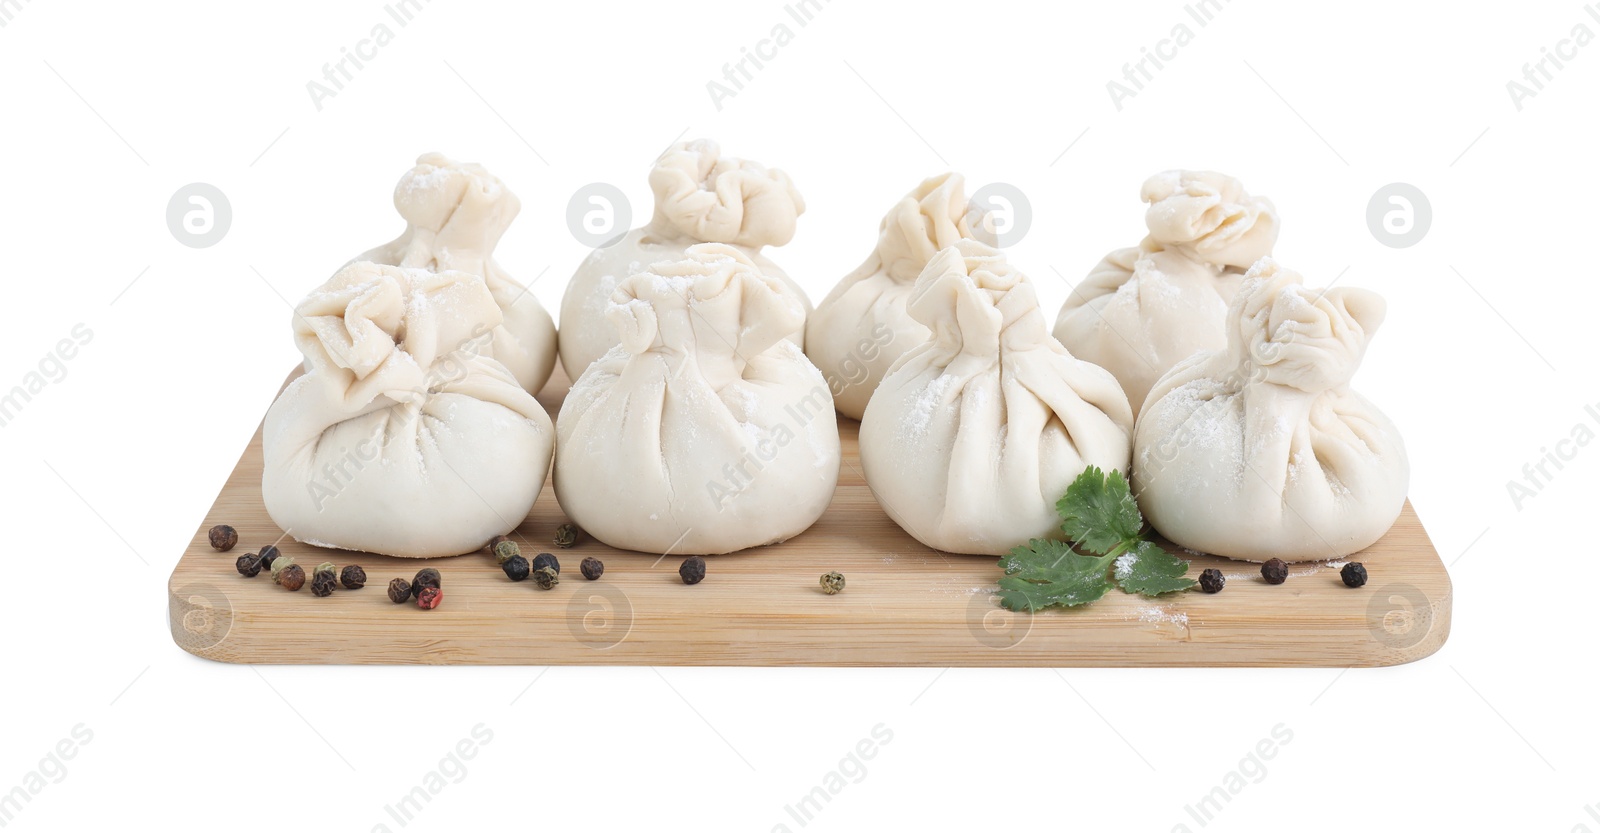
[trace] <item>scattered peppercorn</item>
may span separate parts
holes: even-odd
[[[438,588],[441,584],[441,576],[438,570],[433,568],[425,568],[418,571],[411,583],[411,589],[414,596],[419,594],[424,587],[431,587]]]
[[[1263,579],[1268,583],[1274,585],[1281,585],[1286,581],[1288,574],[1287,564],[1279,558],[1271,558],[1261,566],[1261,572]]]
[[[305,585],[305,572],[299,565],[291,564],[281,570],[274,570],[274,579],[278,584],[291,591],[298,591]]]
[[[1202,571],[1199,580],[1199,584],[1203,592],[1210,594],[1221,592],[1224,588],[1226,580],[1220,569],[1209,568]]]
[[[270,569],[281,553],[275,545],[269,545],[260,549],[259,553],[263,566]]]
[[[571,548],[577,543],[580,531],[576,526],[570,523],[566,523],[559,526],[556,531],[554,538],[554,545],[560,548]]]
[[[518,544],[513,541],[505,540],[495,544],[492,553],[496,559],[497,563],[503,566],[507,561],[513,557],[520,556],[520,548]]]
[[[312,593],[318,597],[326,597],[332,594],[335,588],[337,580],[335,573],[330,570],[316,570],[313,575],[311,586]]]
[[[223,524],[214,526],[207,532],[210,545],[216,550],[224,552],[230,550],[237,544],[238,538],[236,530],[231,526]]]
[[[703,557],[697,555],[686,558],[680,566],[679,573],[683,582],[688,585],[695,585],[704,579],[706,570],[706,563]]]
[[[293,557],[277,556],[270,564],[266,561],[266,557],[265,551],[259,555],[262,559],[263,566],[270,569],[272,577],[276,581],[281,572],[294,564]]]
[[[1344,584],[1349,587],[1356,588],[1364,586],[1367,582],[1368,576],[1367,571],[1361,562],[1349,562],[1342,567],[1340,574]]]
[[[417,597],[417,603],[420,609],[433,609],[438,606],[442,598],[442,592],[438,586],[424,586]]]
[[[547,567],[554,570],[559,575],[561,568],[558,560],[553,554],[547,553],[541,553],[534,558],[531,563],[532,569],[536,571]]]
[[[258,555],[247,553],[236,558],[236,568],[241,575],[252,578],[257,576],[261,572],[262,566]]]
[[[492,555],[496,554],[496,549],[501,542],[512,540],[506,535],[495,535],[488,543],[485,547],[486,552]]]
[[[559,583],[559,575],[557,571],[549,567],[543,567],[533,571],[532,577],[538,587],[542,590],[549,590]]]
[[[833,595],[838,593],[844,589],[845,585],[845,578],[839,571],[831,571],[820,576],[819,582],[824,593],[828,595]]]
[[[399,604],[406,602],[412,597],[412,590],[410,582],[403,578],[395,578],[389,583],[388,590],[388,595],[392,602]]]
[[[511,581],[522,581],[528,578],[530,574],[530,566],[528,560],[520,555],[515,555],[501,564],[502,568]]]
[[[604,567],[603,562],[593,557],[585,557],[580,564],[580,570],[585,579],[592,581],[600,578],[604,571]]]
[[[361,589],[365,585],[367,577],[363,568],[358,565],[348,565],[341,571],[340,580],[346,589]]]

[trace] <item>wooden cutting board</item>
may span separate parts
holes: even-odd
[[[998,607],[992,592],[999,573],[995,558],[942,554],[919,544],[885,515],[865,485],[857,452],[857,422],[840,418],[844,462],[833,504],[811,529],[786,543],[708,559],[707,577],[696,587],[680,583],[678,558],[613,550],[587,537],[565,551],[551,545],[555,528],[565,520],[548,482],[529,516],[513,534],[525,554],[555,552],[563,568],[559,585],[548,591],[509,581],[487,554],[420,560],[333,551],[301,544],[283,535],[266,513],[261,499],[262,439],[258,430],[168,580],[171,629],[177,645],[203,658],[240,663],[1040,666],[1375,666],[1405,663],[1430,655],[1446,641],[1450,623],[1452,583],[1410,503],[1386,537],[1359,556],[1371,578],[1361,590],[1344,587],[1336,569],[1320,564],[1292,565],[1288,583],[1269,587],[1255,565],[1207,556],[1192,557],[1191,576],[1215,566],[1229,577],[1225,591],[1211,596],[1194,590],[1153,600],[1115,590],[1089,607],[1017,615]],[[275,585],[267,572],[251,580],[235,572],[235,557],[273,543],[308,569],[321,561],[361,564],[370,579],[367,587],[318,599],[307,588],[291,593]],[[390,603],[385,590],[390,578],[409,577],[426,565],[442,572],[443,603],[434,611]],[[222,522],[237,528],[241,543],[227,554],[210,549],[206,530]],[[553,416],[569,384],[558,373],[539,398]],[[832,569],[847,576],[847,589],[834,597],[821,592],[817,578]],[[602,559],[606,571],[599,581],[584,581],[577,566],[586,555]]]

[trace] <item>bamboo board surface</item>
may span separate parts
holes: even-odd
[[[1266,586],[1254,564],[1193,555],[1190,576],[1215,566],[1229,576],[1225,591],[1214,596],[1192,591],[1152,600],[1114,590],[1087,608],[1015,615],[998,607],[992,592],[999,574],[995,558],[941,554],[916,542],[882,512],[861,476],[855,421],[840,418],[844,463],[832,505],[812,529],[782,544],[708,558],[707,579],[685,587],[676,573],[681,558],[613,550],[585,536],[572,550],[552,547],[553,530],[565,520],[548,481],[529,516],[512,535],[526,555],[552,551],[562,562],[561,582],[551,591],[509,581],[489,556],[479,554],[443,559],[405,559],[320,549],[282,536],[261,500],[262,440],[259,428],[168,580],[173,639],[185,650],[211,660],[246,663],[939,666],[1378,666],[1406,663],[1433,654],[1449,636],[1452,583],[1410,503],[1385,538],[1359,556],[1372,577],[1363,589],[1344,588],[1336,569],[1319,563],[1292,565],[1286,585]],[[308,569],[321,561],[361,565],[369,575],[366,588],[317,599],[307,588],[293,594],[273,584],[268,572],[249,580],[234,570],[235,557],[273,543]],[[385,588],[393,577],[409,578],[426,565],[442,572],[443,603],[432,611],[390,603]],[[210,549],[206,530],[221,522],[238,529],[240,544],[226,554]],[[569,384],[559,371],[539,398],[553,416]],[[834,597],[821,593],[817,577],[832,569],[845,574],[848,588]],[[587,555],[604,560],[605,576],[593,582],[582,579],[577,564]]]

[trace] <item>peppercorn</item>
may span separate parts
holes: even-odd
[[[1368,576],[1367,571],[1361,562],[1349,562],[1342,567],[1340,574],[1344,584],[1349,587],[1356,588],[1364,586],[1367,582]]]
[[[695,585],[704,579],[706,570],[706,563],[703,557],[697,555],[686,558],[680,566],[679,573],[683,582],[688,585]]]
[[[417,597],[417,603],[420,609],[433,609],[438,606],[442,598],[442,592],[438,586],[424,586]]]
[[[363,568],[358,565],[348,565],[341,571],[340,580],[346,589],[361,589],[365,585],[367,577]]]
[[[560,548],[571,548],[577,543],[580,531],[576,526],[570,523],[566,523],[559,526],[556,531],[554,538],[554,545]]]
[[[318,597],[326,597],[332,594],[335,588],[337,580],[335,573],[331,570],[318,570],[314,572],[311,584],[312,593]]]
[[[425,568],[417,572],[412,581],[411,590],[414,596],[419,595],[421,590],[425,587],[441,587],[441,576],[438,570],[433,568]]]
[[[532,570],[536,570],[548,567],[559,574],[561,569],[558,559],[553,555],[549,553],[541,553],[534,558],[531,563]]]
[[[388,595],[392,602],[399,604],[406,602],[412,597],[412,590],[410,582],[403,578],[396,578],[391,580],[388,586]]]
[[[530,566],[528,560],[520,555],[514,555],[501,565],[508,578],[513,581],[522,581],[528,578],[530,574]]]
[[[604,565],[600,560],[593,557],[585,557],[580,564],[580,569],[583,576],[588,580],[596,580],[601,577],[604,571]]]
[[[1287,564],[1279,558],[1271,558],[1261,566],[1261,572],[1263,579],[1268,583],[1274,585],[1281,585],[1286,581],[1288,574]]]
[[[513,541],[508,540],[504,540],[495,544],[492,552],[498,563],[503,566],[507,561],[513,557],[520,556],[520,548],[518,544]]]
[[[274,580],[286,589],[292,591],[297,591],[305,585],[305,572],[299,565],[291,564],[281,570],[274,570]]]
[[[265,558],[265,551],[259,555],[262,559],[263,566],[270,569],[272,577],[276,581],[281,573],[289,567],[295,564],[292,557],[288,557],[280,556],[276,558],[269,564]]]
[[[549,567],[543,567],[533,571],[532,577],[539,589],[544,590],[549,590],[559,583],[559,575],[557,571]]]
[[[236,558],[236,568],[241,575],[252,578],[257,576],[261,572],[262,566],[258,555],[247,553]]]
[[[1209,568],[1202,571],[1199,580],[1199,584],[1204,593],[1214,594],[1222,591],[1227,580],[1219,569]]]
[[[223,524],[214,526],[207,532],[210,545],[216,550],[224,552],[230,550],[237,544],[238,538],[236,530],[231,526]]]
[[[270,569],[281,553],[275,545],[269,545],[260,549],[259,553],[263,566]]]
[[[485,551],[490,555],[494,555],[499,544],[502,542],[512,540],[506,535],[495,535],[488,543],[485,547]]]
[[[844,589],[845,585],[845,578],[839,571],[830,571],[820,577],[819,582],[824,593],[828,595],[833,595],[838,593]]]

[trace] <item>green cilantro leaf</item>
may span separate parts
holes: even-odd
[[[1073,552],[1068,544],[1050,539],[1032,539],[1027,546],[1019,546],[1000,559],[999,564],[1007,575],[999,580],[1001,604],[1008,609],[1033,611],[1055,605],[1074,606],[1090,603],[1103,597],[1112,585],[1107,578],[1107,559],[1086,556]]]
[[[1113,575],[1120,588],[1126,592],[1152,596],[1188,589],[1196,584],[1194,580],[1183,577],[1189,567],[1188,562],[1169,553],[1151,541],[1139,541],[1136,545],[1117,558],[1113,565]]]
[[[1066,493],[1057,503],[1057,510],[1064,520],[1062,527],[1068,538],[1084,549],[1097,554],[1107,553],[1117,546],[1138,538],[1143,525],[1143,519],[1126,481],[1119,470],[1105,474],[1098,467],[1089,466],[1069,487]]]

